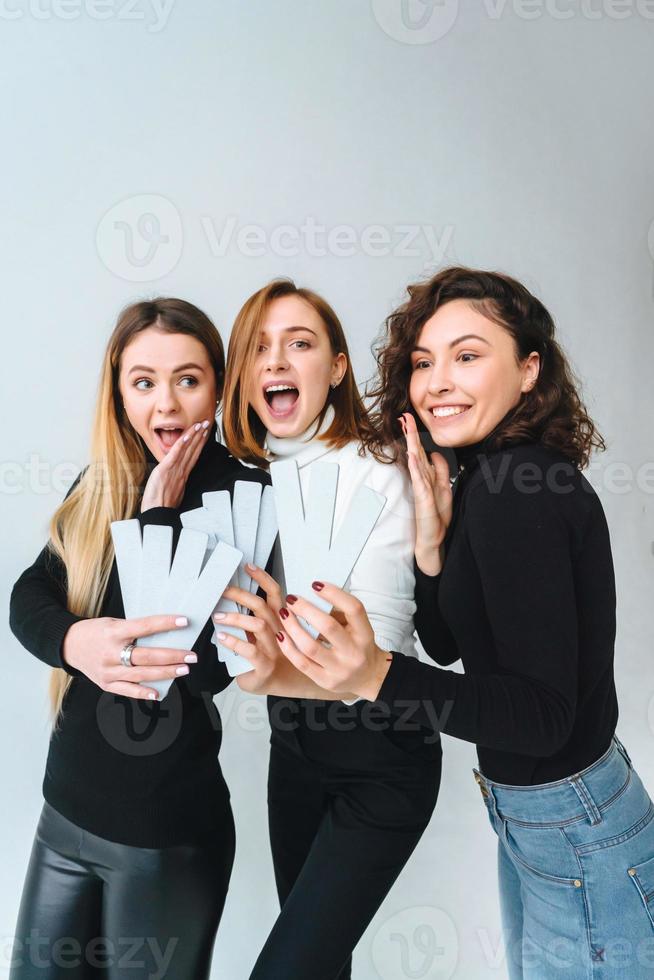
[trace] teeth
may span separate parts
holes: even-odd
[[[294,390],[298,389],[293,386],[286,385],[280,384],[282,385],[274,385],[266,388],[266,393],[279,391]]]
[[[445,407],[432,409],[432,412],[435,417],[445,417],[460,414],[466,410],[467,410],[468,406],[461,406],[457,407]]]

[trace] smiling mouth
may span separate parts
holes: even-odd
[[[289,417],[294,411],[299,398],[299,391],[296,386],[280,384],[278,385],[273,385],[264,391],[264,397],[272,416],[277,419],[283,419]]]
[[[472,406],[459,405],[457,406],[451,406],[435,407],[431,409],[431,414],[433,418],[439,421],[455,418],[460,416],[470,409]]]
[[[184,431],[184,427],[155,427],[154,432],[162,448],[167,451],[173,447]]]

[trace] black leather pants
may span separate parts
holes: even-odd
[[[210,845],[182,845],[160,849],[138,848],[109,841],[82,830],[45,802],[38,826],[23,891],[14,944],[10,980],[85,980],[98,977],[108,980],[138,977],[149,980],[202,980],[209,977],[214,942],[225,900],[234,857],[234,827],[231,810]]]

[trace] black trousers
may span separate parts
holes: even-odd
[[[133,847],[106,840],[79,829],[46,802],[39,820],[21,901],[9,980],[85,980],[98,977],[108,980],[139,977],[150,980],[202,980],[209,977],[214,942],[225,900],[234,857],[235,839],[231,810],[216,839],[207,846],[185,845],[156,849]]]
[[[430,820],[437,799],[441,770],[441,743],[423,746],[424,732],[420,737],[369,729],[360,723],[358,704],[350,710],[357,723],[355,729],[311,731],[303,719],[296,732],[272,733],[268,788],[269,828],[275,875],[281,911],[249,980],[349,980],[351,973],[351,953],[416,846]]]

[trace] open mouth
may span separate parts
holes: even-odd
[[[278,419],[282,419],[290,417],[294,411],[299,398],[299,390],[294,385],[280,384],[273,384],[264,389],[264,396],[272,416]]]
[[[165,427],[155,427],[154,432],[162,448],[167,451],[174,446],[177,441],[182,435],[184,431],[184,427]]]

